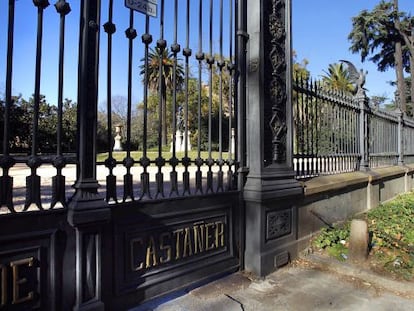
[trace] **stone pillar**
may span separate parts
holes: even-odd
[[[365,94],[360,95],[362,96],[357,96],[356,99],[358,101],[360,109],[359,131],[359,135],[360,155],[361,156],[359,169],[362,171],[366,171],[369,170],[369,134],[370,136],[369,129],[369,120],[368,116],[369,110],[368,99]]]
[[[302,197],[303,187],[296,181],[293,166],[292,138],[293,130],[292,124],[291,49],[291,13],[290,0],[247,0],[247,31],[249,35],[247,84],[248,90],[246,119],[247,125],[247,164],[249,171],[243,193],[246,204],[246,225],[245,268],[259,276],[264,276],[287,262],[296,255],[297,223],[297,214],[296,201]]]

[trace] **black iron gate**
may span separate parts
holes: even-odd
[[[7,43],[0,50],[5,57],[0,66],[5,82],[1,105],[2,153],[0,157],[0,233],[1,310],[41,309],[127,309],[147,300],[239,268],[241,243],[239,238],[241,207],[238,188],[238,126],[237,83],[235,25],[239,2],[231,0],[118,1],[108,0],[55,1],[54,8],[47,0],[23,1],[10,0],[0,3],[0,11],[8,13],[0,21],[0,27],[7,30]],[[23,40],[33,43],[32,51],[24,53],[18,51]],[[23,87],[33,82],[33,93],[25,93]],[[22,74],[18,64],[27,60],[27,70]],[[33,36],[23,37],[22,28]],[[146,10],[147,16],[135,10]]]

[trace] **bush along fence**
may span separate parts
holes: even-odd
[[[355,95],[328,88],[318,81],[307,80],[298,78],[293,81],[294,154],[293,163],[297,178],[303,178],[361,170],[365,170],[371,168],[412,163],[414,159],[414,120],[409,118],[399,109],[392,111],[385,110],[371,103],[363,90]]]

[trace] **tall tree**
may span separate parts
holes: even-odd
[[[405,70],[410,72],[410,81],[409,90],[411,100],[411,104],[414,105],[414,98],[413,100],[414,92],[414,78],[413,80],[414,74],[414,17],[407,16],[400,24],[399,29],[405,44],[406,48],[405,50],[408,51],[409,59],[409,70],[407,65]]]
[[[310,78],[310,73],[308,69],[306,68],[309,63],[310,62],[306,59],[302,59],[301,63],[298,60],[296,51],[293,51],[293,75],[293,79],[296,81],[300,79],[307,80]]]
[[[406,13],[398,11],[398,0],[388,1],[382,0],[372,11],[364,10],[352,19],[353,28],[348,37],[351,42],[350,50],[355,53],[360,53],[362,62],[370,55],[369,59],[377,64],[378,70],[384,71],[390,68],[395,68],[396,72],[397,88],[400,100],[400,106],[405,112],[406,97],[404,82],[403,67],[407,70],[412,62],[413,49],[409,46],[410,39],[410,35],[408,35],[408,29],[410,29],[410,34],[412,35],[409,25],[412,24],[412,19]]]
[[[76,145],[77,123],[77,104],[70,99],[65,98],[63,105],[63,114],[62,118],[63,128],[63,148],[62,148],[64,152],[74,152],[76,149]]]
[[[183,83],[184,72],[183,67],[179,62],[177,62],[175,71],[176,83],[174,86],[174,62],[173,53],[168,53],[168,50],[165,49],[161,52],[159,48],[155,48],[150,50],[148,57],[148,87],[152,93],[160,92],[161,100],[161,111],[162,145],[165,146],[167,145],[167,110],[166,104],[167,90],[172,91],[174,87],[179,90]],[[143,79],[145,79],[145,64],[143,58],[140,67],[140,73]],[[162,76],[160,73],[160,64],[162,61]]]
[[[405,88],[403,69],[403,61],[401,33],[400,31],[401,27],[400,18],[398,8],[398,0],[393,0],[393,4],[392,19],[394,22],[394,26],[396,30],[397,36],[399,36],[398,40],[396,40],[395,45],[395,51],[394,56],[395,60],[396,74],[398,88],[398,92],[400,103],[401,108],[404,112],[407,111],[406,103]]]

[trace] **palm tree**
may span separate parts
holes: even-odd
[[[168,50],[164,49],[161,51],[157,46],[156,49],[152,48],[148,54],[148,87],[150,91],[156,93],[160,91],[160,93],[162,103],[161,110],[162,145],[167,146],[167,121],[166,104],[167,90],[172,91],[174,87],[178,90],[182,88],[184,73],[183,66],[179,63],[176,64],[175,76],[176,82],[174,86],[174,53],[168,53]],[[145,81],[145,59],[140,60],[143,62],[140,66],[140,73]],[[162,75],[160,78],[160,61],[162,61]],[[161,90],[160,87],[160,82],[161,84]]]
[[[345,67],[344,67],[342,63],[335,63],[333,64],[329,64],[328,71],[324,71],[325,75],[322,75],[322,83],[330,88],[348,93],[353,92],[354,88],[350,80],[349,70]]]

